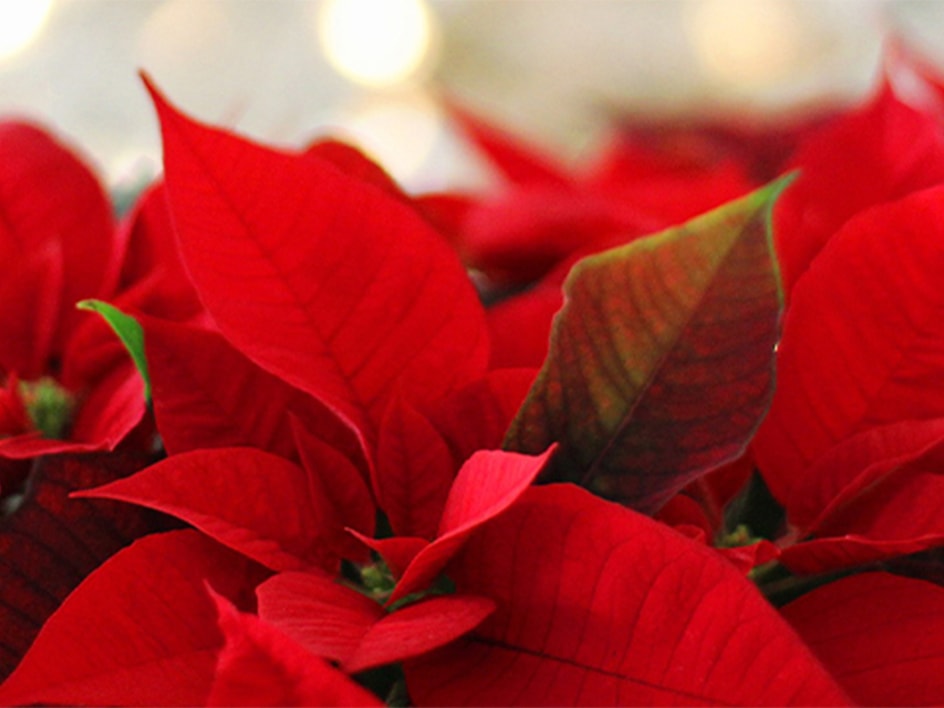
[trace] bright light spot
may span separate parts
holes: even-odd
[[[430,15],[422,0],[326,0],[321,6],[318,18],[318,30],[319,38],[328,59],[339,73],[358,83],[370,86],[387,86],[401,83],[417,73],[429,51],[432,39],[432,25]]]
[[[793,5],[787,0],[698,0],[689,6],[686,21],[695,52],[706,71],[718,79],[736,85],[755,86],[778,80],[799,62],[802,31],[800,20]]]
[[[49,16],[52,5],[52,0],[0,0],[0,60],[10,57],[23,50],[38,37]]]
[[[437,144],[445,135],[442,117],[436,104],[427,96],[417,91],[393,96],[374,96],[341,117],[342,131],[391,174],[397,182],[407,187],[420,188],[417,179]]]

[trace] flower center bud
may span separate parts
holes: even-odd
[[[74,396],[50,377],[44,377],[39,380],[19,383],[19,393],[33,426],[47,439],[62,439],[71,423],[76,404]]]

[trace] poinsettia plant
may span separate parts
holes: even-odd
[[[456,119],[508,180],[499,195],[408,195],[378,166],[351,146],[325,139],[296,150],[276,149],[187,117],[146,78],[162,128],[165,173],[116,228],[90,171],[40,130],[12,123],[0,130],[0,148],[16,156],[0,167],[0,289],[3,293],[0,426],[3,704],[196,705],[932,704],[944,701],[944,593],[940,560],[944,529],[944,160],[942,112],[902,101],[889,81],[864,105],[759,138],[697,126],[677,132],[625,128],[590,172],[576,175],[481,119],[453,106]]]

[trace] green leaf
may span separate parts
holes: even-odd
[[[151,399],[151,387],[144,347],[144,337],[142,327],[136,319],[106,302],[93,299],[81,300],[76,305],[77,309],[97,312],[107,323],[119,338],[131,357],[145,384],[145,398],[149,403]]]
[[[651,514],[691,480],[740,455],[767,411],[774,387],[774,355],[784,300],[771,235],[771,210],[776,199],[792,179],[791,175],[681,226],[584,259],[575,266],[564,285],[565,305],[555,318],[548,357],[505,439],[505,449],[535,454],[556,441],[561,444],[541,480],[576,482],[599,494]]]

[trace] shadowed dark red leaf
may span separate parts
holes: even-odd
[[[195,532],[189,530],[149,536],[118,553],[88,577],[47,621],[21,664],[0,688],[0,703],[6,705],[40,703],[80,705],[203,705],[210,692],[218,650],[223,646],[223,636],[217,626],[213,604],[205,589],[205,583],[242,605],[252,574],[248,561]]]
[[[0,597],[0,677],[9,674],[29,646],[42,624],[58,605],[93,569],[135,538],[164,525],[152,512],[105,500],[87,500],[69,499],[69,493],[77,489],[102,484],[136,471],[149,462],[144,456],[114,453],[92,455],[47,457],[35,462],[16,462],[26,472],[33,467],[24,498],[15,512],[0,519],[0,561],[3,591]],[[4,497],[15,493],[12,475],[2,478]]]
[[[493,598],[499,609],[468,637],[439,652],[405,665],[409,694],[420,705],[645,705],[660,704],[727,705],[846,704],[844,695],[813,656],[750,582],[718,554],[627,508],[599,499],[570,484],[531,488],[508,512],[476,532],[448,569],[459,591]]]
[[[440,520],[437,535],[434,541],[418,552],[404,572],[387,603],[392,604],[412,593],[426,589],[475,529],[508,509],[525,491],[539,474],[554,451],[553,446],[540,455],[532,456],[500,451],[481,451],[472,456],[460,470],[453,484]]]
[[[944,270],[944,187],[936,187],[872,209],[851,220],[829,243],[794,289],[777,360],[778,391],[753,444],[758,465],[771,491],[780,500],[790,499],[793,486],[806,477],[814,461],[842,440],[871,428],[903,421],[944,417],[944,378],[939,374],[944,348],[944,289],[940,275]]]
[[[166,449],[171,454],[208,447],[254,446],[291,459],[298,459],[290,419],[291,414],[309,422],[317,421],[319,430],[342,449],[353,451],[358,449],[356,434],[311,397],[257,366],[235,349],[220,334],[195,326],[172,323],[145,317],[140,319],[145,330],[146,351],[154,387],[153,395],[155,416]]]
[[[382,705],[381,701],[350,678],[252,614],[241,613],[223,597],[213,593],[225,644],[220,653],[207,706],[343,706]]]
[[[836,581],[815,590],[782,608],[782,613],[835,678],[860,705],[940,705],[944,698],[944,589],[929,582],[882,573],[865,573]]]
[[[773,358],[782,300],[769,230],[770,207],[787,182],[781,181],[680,227],[583,260],[573,269],[565,285],[566,304],[555,319],[549,356],[506,438],[505,448],[534,453],[556,441],[561,444],[547,475],[548,480],[572,481],[650,513],[691,480],[740,455],[768,406],[773,389]]]
[[[162,124],[167,192],[184,260],[205,306],[229,341],[260,366],[321,400],[362,434],[370,450],[388,396],[397,389],[413,402],[432,399],[482,374],[487,363],[488,347],[482,307],[460,263],[447,244],[412,209],[369,184],[341,172],[326,161],[270,150],[220,130],[200,125],[175,110],[149,85]]]
[[[336,558],[325,545],[323,527],[310,498],[307,476],[300,467],[280,457],[252,448],[220,448],[208,450],[197,450],[170,457],[130,477],[77,494],[81,497],[109,498],[147,506],[181,518],[220,542],[274,570],[294,570],[314,565],[334,569]]]

